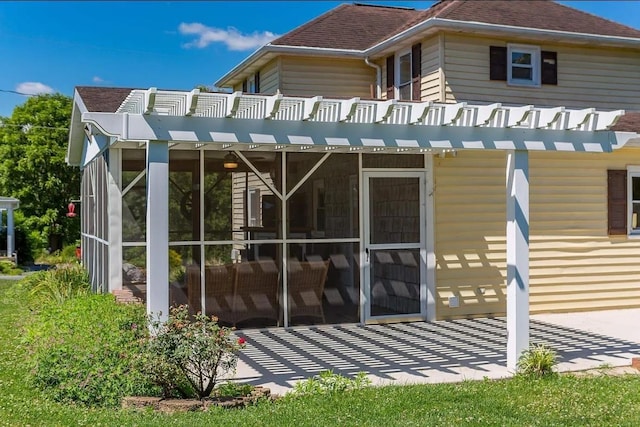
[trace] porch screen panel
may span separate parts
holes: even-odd
[[[200,240],[200,151],[170,150],[169,155],[169,241],[193,241]]]
[[[280,191],[280,154],[260,152],[244,154],[257,173],[239,157],[235,157],[237,165],[235,168],[225,168],[225,156],[230,154],[226,152],[209,151],[205,153],[204,167],[205,171],[202,201],[204,208],[204,241],[253,240],[269,240],[281,238],[280,224],[281,202],[279,197],[273,192],[272,187]],[[250,254],[242,254],[247,259],[251,258]]]
[[[359,233],[358,174],[358,157],[354,154],[332,154],[303,182],[304,177],[314,168],[323,157],[321,153],[288,153],[287,158],[287,186],[289,192],[298,185],[297,190],[289,196],[287,203],[288,221],[288,239],[334,239],[357,238]]]
[[[146,238],[146,176],[144,175],[145,167],[145,150],[122,149],[122,189],[123,193],[122,200],[122,236],[123,242],[145,242]]]
[[[402,168],[402,169],[406,168],[423,169],[425,164],[424,155],[420,154],[389,154],[385,153],[375,154],[363,154],[363,168]]]

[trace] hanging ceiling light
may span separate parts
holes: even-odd
[[[224,169],[234,169],[238,168],[238,161],[237,156],[230,152],[224,157],[223,161],[223,165]]]

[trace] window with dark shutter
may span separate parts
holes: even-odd
[[[395,75],[395,66],[394,55],[387,57],[386,64],[386,99],[394,99],[395,97],[394,89]]]
[[[258,72],[256,72],[254,76],[255,89],[255,93],[260,93],[260,73]]]
[[[412,46],[412,100],[420,101],[421,99],[421,43],[418,43]]]
[[[544,84],[557,85],[557,52],[545,51],[541,51],[541,83]]]
[[[608,235],[627,235],[627,170],[607,170],[608,180],[607,192],[608,196]]]
[[[244,80],[242,83],[242,92],[246,93],[247,91],[247,80]]]
[[[500,46],[490,46],[490,80],[507,81],[507,48]]]

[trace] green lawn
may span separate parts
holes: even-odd
[[[475,426],[640,426],[640,376],[581,378],[562,376],[546,380],[514,380],[469,382],[452,384],[373,388],[338,396],[306,398],[273,404],[264,404],[244,410],[220,410],[207,413],[191,413],[169,416],[151,413],[133,413],[114,410],[90,409],[51,402],[40,397],[37,391],[26,384],[28,368],[25,362],[26,349],[20,345],[20,323],[30,314],[17,298],[6,295],[6,291],[16,282],[0,280],[0,425],[23,426],[115,425],[250,426]]]

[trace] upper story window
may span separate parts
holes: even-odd
[[[256,93],[255,80],[255,76],[252,76],[247,79],[247,88],[246,92],[249,93]]]
[[[396,56],[396,65],[395,63],[396,71],[396,99],[403,100],[412,100],[412,58],[411,51],[408,51]]]
[[[257,72],[243,81],[242,91],[246,93],[260,93],[260,75],[259,72]]]
[[[508,60],[507,69],[507,80],[509,84],[539,86],[540,84],[540,51],[539,47],[516,45],[509,44],[507,49],[508,53],[507,56]]]
[[[386,99],[412,100],[421,100],[421,82],[422,52],[421,43],[416,43],[409,49],[399,52],[386,58]]]
[[[537,46],[512,44],[505,46],[490,46],[490,80],[498,80],[505,81],[510,85],[538,87],[544,84],[557,85],[557,52],[543,51]]]

